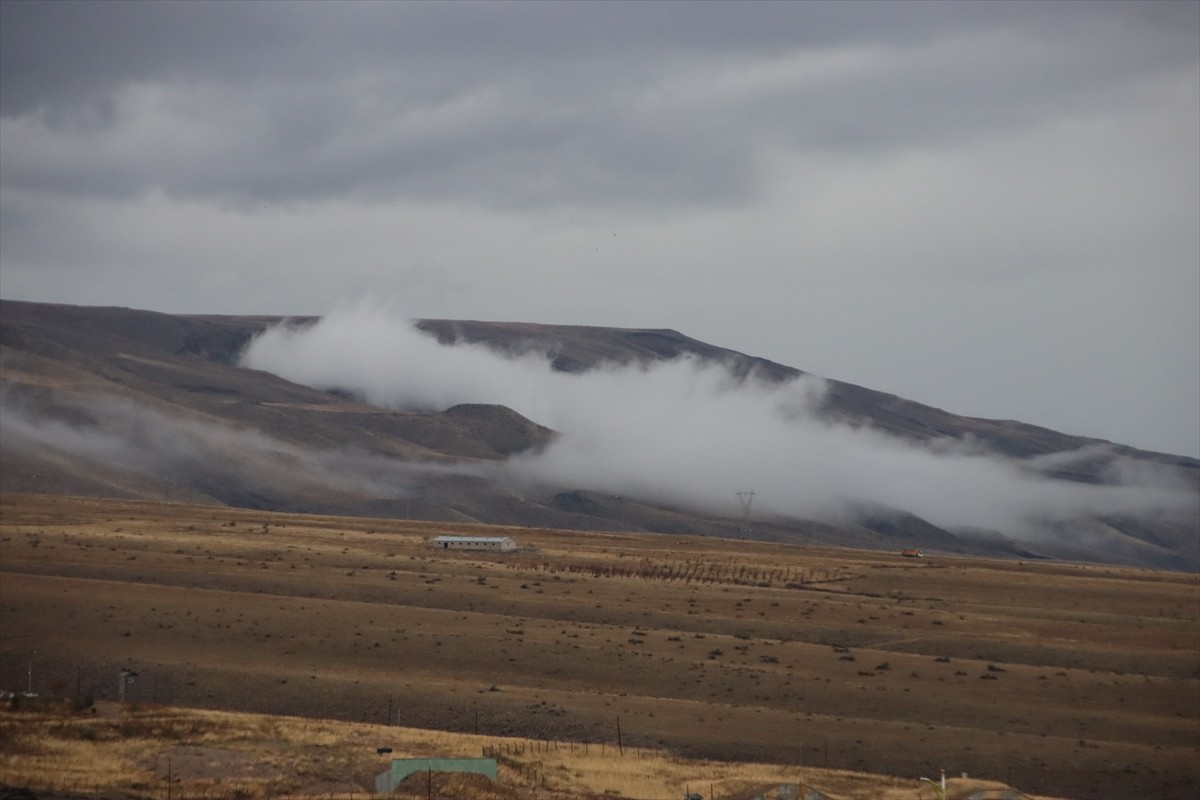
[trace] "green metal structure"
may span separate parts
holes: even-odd
[[[390,793],[406,778],[413,773],[444,772],[472,773],[485,775],[494,782],[497,778],[497,761],[491,758],[396,758],[391,760],[390,770],[375,776],[375,793]]]

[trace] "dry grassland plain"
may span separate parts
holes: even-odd
[[[613,798],[669,798],[695,789],[713,800],[745,800],[764,795],[776,800],[783,786],[814,788],[832,798],[869,798],[873,800],[910,800],[935,794],[931,787],[909,779],[810,767],[685,759],[653,749],[505,738],[336,721],[127,704],[100,703],[97,715],[69,716],[49,710],[0,711],[0,770],[9,785],[33,786],[53,797],[170,797],[210,800],[266,798],[301,800],[364,800],[363,785],[386,768],[386,756],[374,752],[384,741],[398,754],[417,758],[486,753],[497,759],[497,782],[478,776],[420,772],[405,779],[389,797],[399,800],[609,800]],[[981,790],[1004,791],[1004,784],[976,779],[948,778],[947,794],[955,799]],[[1024,795],[1025,800],[1054,800]]]
[[[919,797],[916,778],[946,771],[1010,784],[1032,794],[1088,798],[1200,797],[1200,580],[1194,575],[1082,565],[940,557],[907,560],[894,553],[641,534],[601,534],[282,514],[212,507],[3,494],[0,503],[0,679],[2,688],[115,700],[122,667],[138,673],[125,698],[134,704],[191,706],[598,746],[626,748],[661,749],[687,757],[869,772],[902,777]],[[510,535],[526,550],[506,555],[434,551],[427,540],[441,533]]]

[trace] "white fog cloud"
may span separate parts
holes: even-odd
[[[1195,505],[1194,493],[1148,474],[1126,475],[1120,485],[1088,485],[1046,478],[1035,467],[990,454],[969,443],[941,439],[921,445],[870,428],[831,423],[821,415],[825,382],[809,375],[778,385],[751,376],[738,381],[723,366],[685,358],[647,365],[608,364],[584,373],[557,373],[544,353],[500,354],[479,344],[443,345],[411,326],[395,308],[364,303],[343,305],[311,326],[272,328],[255,339],[245,351],[243,363],[310,386],[351,390],[373,403],[400,409],[440,410],[458,403],[502,403],[561,434],[545,450],[513,457],[500,471],[503,478],[532,485],[591,489],[644,500],[674,503],[721,513],[736,513],[736,491],[753,488],[758,513],[805,518],[837,518],[849,505],[882,504],[909,511],[944,527],[982,527],[1021,537],[1037,524],[1096,514],[1188,509]]]

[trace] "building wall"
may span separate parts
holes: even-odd
[[[515,543],[511,538],[505,537],[501,540],[494,542],[483,542],[464,540],[455,540],[433,541],[432,546],[438,549],[508,551],[515,549]]]

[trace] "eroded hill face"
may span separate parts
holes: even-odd
[[[678,488],[657,493],[645,487],[657,482],[686,484],[687,463],[668,467],[620,491],[583,473],[512,469],[573,440],[553,422],[494,402],[449,403],[439,408],[408,408],[371,401],[354,386],[315,386],[238,365],[248,343],[280,320],[267,317],[178,316],[124,309],[75,307],[2,301],[0,305],[0,394],[3,400],[0,476],[2,490],[197,502],[258,509],[600,530],[655,531],[897,549],[915,547],[949,552],[1055,556],[1184,569],[1200,569],[1200,545],[1195,515],[1183,510],[1112,502],[1043,521],[1044,535],[1028,539],[988,525],[947,526],[895,491],[879,498],[867,495],[818,514],[760,488],[758,506],[738,507],[733,493],[753,486],[721,485],[716,507]],[[849,446],[878,440],[928,459],[959,447],[1003,461],[1004,475],[1062,493],[1145,491],[1146,486],[1115,486],[1134,472],[1167,481],[1170,491],[1196,494],[1200,465],[1193,459],[1139,451],[1014,422],[967,418],[854,385],[827,381],[818,407],[804,412],[812,429],[842,431]],[[674,331],[461,321],[425,320],[416,327],[443,345],[481,344],[497,354],[536,353],[558,374],[583,375],[621,364],[647,369],[682,357],[703,365],[720,364],[732,381],[778,386],[805,374],[798,370],[696,341]],[[594,417],[616,416],[609,402],[596,402]],[[822,477],[797,477],[797,494]],[[300,329],[316,320],[292,320]],[[382,367],[403,372],[404,363]]]

